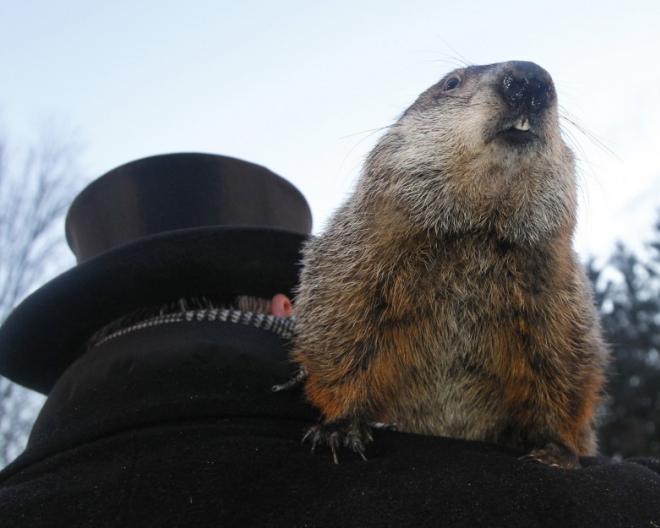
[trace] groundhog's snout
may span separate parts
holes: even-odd
[[[514,113],[522,113],[532,116],[546,110],[555,101],[555,91],[551,76],[542,68],[533,62],[513,61],[504,64],[496,86],[501,96],[508,106],[510,111]]]

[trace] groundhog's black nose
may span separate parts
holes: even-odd
[[[506,64],[503,69],[499,83],[499,90],[502,96],[512,110],[526,109],[531,113],[538,113],[548,108],[555,98],[554,86],[550,75],[542,68],[533,62],[513,61]]]

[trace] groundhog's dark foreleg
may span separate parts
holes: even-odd
[[[303,366],[309,374],[306,380],[305,390],[308,398],[322,413],[322,423],[311,427],[302,439],[311,443],[313,452],[320,445],[329,447],[332,452],[334,461],[338,462],[338,447],[348,448],[366,460],[365,447],[372,439],[370,423],[378,416],[376,410],[381,406],[383,390],[376,385],[376,380],[392,386],[391,376],[386,375],[394,369],[388,367],[387,372],[383,371],[380,353],[341,355],[330,370],[320,364],[311,362]]]
[[[560,442],[549,441],[542,447],[536,448],[526,455],[519,458],[522,460],[529,460],[539,462],[554,467],[558,467],[566,469],[580,468],[579,459],[577,453],[567,446]]]

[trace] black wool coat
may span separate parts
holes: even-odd
[[[340,465],[334,465],[327,450],[312,455],[300,442],[304,430],[317,419],[316,412],[302,402],[301,392],[271,393],[270,386],[286,379],[292,371],[282,339],[267,331],[231,323],[187,323],[149,328],[111,340],[85,354],[66,371],[53,389],[33,429],[27,450],[0,474],[0,525],[7,528],[74,527],[346,527],[647,527],[660,526],[660,462],[645,458],[618,463],[603,459],[586,459],[579,470],[561,470],[516,458],[521,454],[495,445],[376,430],[374,443],[367,449],[368,462],[342,451]]]

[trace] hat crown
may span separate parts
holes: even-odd
[[[312,221],[310,209],[303,195],[289,182],[262,166],[225,156],[195,153],[177,153],[149,157],[130,162],[108,172],[89,184],[73,201],[66,218],[66,235],[69,246],[80,263],[119,246],[141,239],[173,231],[208,226],[269,228],[304,234],[311,233]]]

